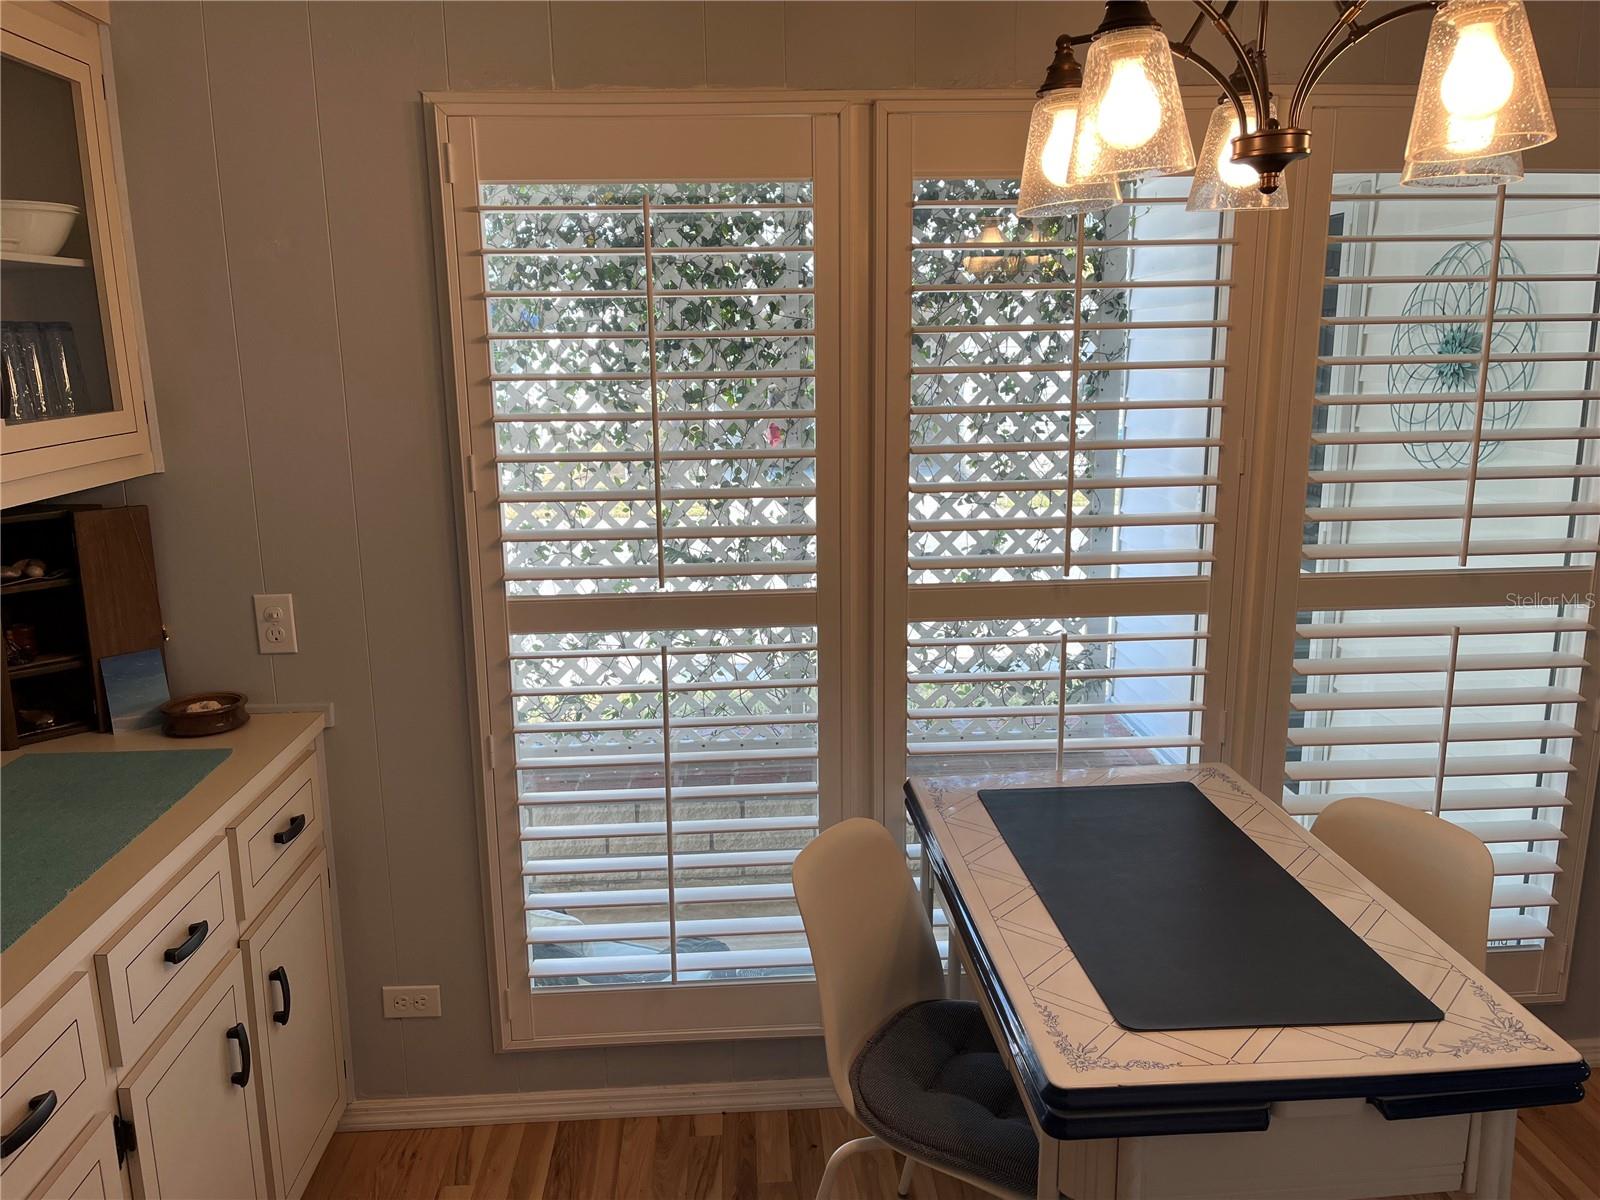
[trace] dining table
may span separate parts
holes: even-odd
[[[930,918],[938,908],[948,932],[951,991],[979,1002],[1039,1140],[1038,1196],[1076,1200],[1335,1200],[1441,1192],[1508,1200],[1518,1108],[1578,1102],[1589,1070],[1582,1056],[1503,989],[1227,765],[1202,762],[910,778],[904,788]]]

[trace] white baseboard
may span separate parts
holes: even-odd
[[[1584,1058],[1593,1068],[1600,1069],[1600,1037],[1579,1039],[1566,1039]]]
[[[808,1078],[804,1079],[493,1094],[357,1099],[350,1103],[339,1125],[340,1131],[379,1130],[636,1116],[836,1107],[839,1103],[829,1078]]]

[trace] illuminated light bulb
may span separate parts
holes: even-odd
[[[1556,126],[1525,7],[1521,0],[1447,0],[1433,15],[1405,151],[1408,163],[1462,163],[1470,159],[1504,157],[1554,141]]]
[[[1093,116],[1086,114],[1082,121],[1076,144],[1077,159],[1074,165],[1079,167],[1079,173],[1085,177],[1093,177],[1101,155],[1103,145]]]
[[[1511,97],[1515,84],[1515,73],[1502,49],[1494,24],[1487,22],[1476,22],[1460,29],[1450,62],[1441,81],[1440,100],[1452,118],[1485,118],[1498,113]],[[1488,144],[1486,137],[1477,147]]]
[[[1059,187],[1066,184],[1071,157],[1077,120],[1076,107],[1060,108],[1054,114],[1050,133],[1041,153],[1040,164],[1044,176],[1050,183]]]
[[[1233,152],[1231,143],[1240,133],[1240,125],[1236,118],[1230,121],[1228,131],[1218,152],[1216,160],[1216,170],[1219,177],[1226,186],[1237,189],[1250,187],[1258,185],[1260,177],[1258,172],[1247,164],[1235,162],[1232,156]]]
[[[1096,111],[1099,136],[1106,144],[1121,150],[1134,149],[1148,143],[1161,126],[1162,110],[1160,99],[1141,62],[1136,59],[1125,59],[1114,64],[1106,92]]]
[[[1446,126],[1446,148],[1452,152],[1464,156],[1469,156],[1481,151],[1490,144],[1493,139],[1497,118],[1492,114],[1484,117],[1449,116]]]
[[[1231,100],[1220,98],[1209,119],[1186,206],[1192,212],[1246,211],[1250,210],[1281,211],[1289,206],[1283,185],[1270,194],[1260,192],[1261,175],[1250,163],[1234,162],[1232,141],[1240,134],[1241,125],[1237,110]],[[1253,102],[1245,98],[1243,128],[1254,132],[1258,125]],[[1275,102],[1269,109],[1269,116],[1276,116]]]

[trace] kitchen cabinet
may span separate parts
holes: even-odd
[[[193,1004],[118,1088],[119,1113],[136,1130],[128,1165],[135,1200],[160,1197],[170,1200],[267,1200],[260,1118],[252,1093],[256,1067],[255,1041],[250,1025],[241,959],[237,951],[223,964]]]
[[[268,1169],[272,1195],[291,1200],[300,1197],[345,1106],[343,1059],[326,858],[320,854],[306,866],[255,929],[241,940],[256,1029],[260,1031],[255,1046],[264,1121],[269,1135]]]
[[[120,161],[107,27],[109,10],[36,0],[12,0],[0,10],[0,188],[0,316],[3,320],[3,406],[0,410],[0,506],[7,507],[149,473],[160,468],[143,325]]]
[[[230,753],[204,778],[0,952],[0,1077],[0,1125],[9,1151],[0,1160],[0,1196],[154,1199],[293,1200],[302,1194],[349,1101],[345,1002],[340,967],[321,716],[310,713],[257,714],[242,728],[205,741]],[[150,729],[109,735],[78,734],[4,754],[8,765],[21,756],[167,751],[183,746]]]

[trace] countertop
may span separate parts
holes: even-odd
[[[231,753],[184,796],[167,809],[0,954],[0,1003],[7,1003],[108,914],[142,880],[159,869],[198,831],[213,823],[234,798],[255,781],[265,787],[302,755],[325,724],[320,712],[255,714],[245,726],[230,733],[197,739],[170,739],[153,729],[113,734],[84,733],[0,755],[0,763],[10,763],[23,756],[70,752],[154,751],[186,748],[229,749]]]

